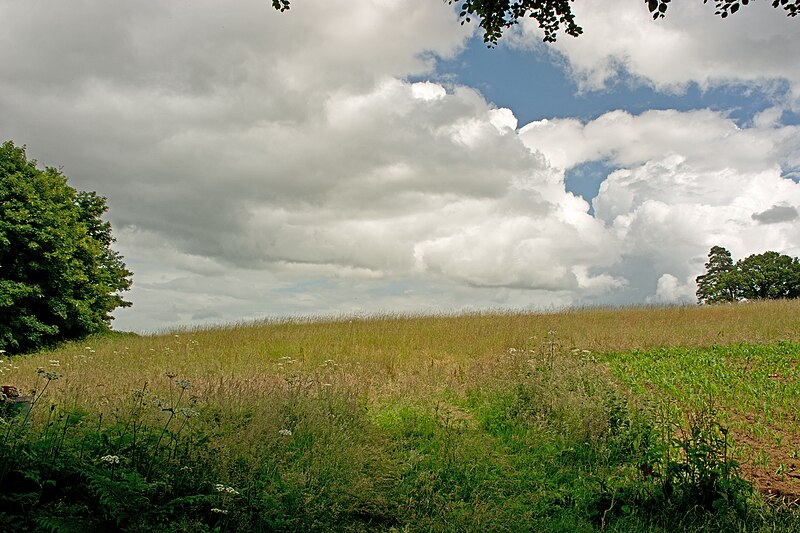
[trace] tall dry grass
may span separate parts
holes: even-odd
[[[31,434],[46,435],[54,417],[66,435],[70,411],[87,413],[82,426],[69,429],[105,434],[117,447],[108,451],[99,439],[95,455],[118,452],[128,461],[133,454],[122,438],[148,427],[157,440],[146,448],[169,458],[179,447],[178,433],[196,441],[189,458],[208,489],[214,482],[252,488],[250,506],[260,520],[304,520],[285,523],[284,530],[298,530],[323,518],[334,525],[363,515],[366,525],[378,520],[399,528],[406,519],[422,530],[461,529],[467,525],[486,531],[513,518],[527,531],[546,517],[554,522],[551,531],[576,530],[587,514],[611,510],[615,503],[606,501],[605,477],[636,472],[636,463],[615,462],[628,445],[610,441],[637,437],[634,410],[612,384],[609,368],[596,364],[593,354],[673,347],[800,340],[800,301],[778,301],[726,306],[708,306],[575,309],[556,313],[488,313],[463,315],[346,317],[336,320],[298,319],[176,331],[151,336],[111,335],[4,362],[0,379],[25,391],[48,389],[35,405]],[[178,413],[188,405],[201,411],[185,422]],[[178,463],[165,479],[185,470]],[[340,509],[342,518],[330,518],[331,509]],[[132,416],[137,405],[148,415]],[[635,490],[620,481],[619,490]],[[653,530],[645,518],[641,530]]]
[[[363,318],[349,317],[333,320],[298,319],[237,324],[218,328],[184,329],[154,336],[109,336],[67,345],[53,351],[13,359],[13,365],[4,366],[3,382],[28,390],[42,387],[37,367],[63,374],[49,393],[55,402],[78,402],[95,409],[110,405],[131,390],[146,386],[157,389],[169,383],[167,372],[192,382],[194,394],[207,401],[217,397],[253,401],[286,382],[295,371],[320,374],[322,382],[334,381],[369,399],[413,393],[420,396],[462,383],[469,367],[489,365],[494,358],[512,348],[536,348],[555,338],[562,346],[600,352],[644,350],[665,346],[691,347],[744,342],[758,343],[779,340],[800,340],[800,301],[770,301],[734,305],[573,309],[554,313],[493,313],[427,316],[386,315]]]

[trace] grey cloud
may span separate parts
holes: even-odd
[[[190,316],[192,321],[204,321],[209,320],[218,322],[223,318],[218,311],[211,309],[205,309],[194,313]]]
[[[797,183],[776,177],[778,161],[797,146],[797,130],[775,127],[736,129],[732,122],[713,112],[655,112],[636,117],[617,112],[588,123],[560,121],[516,135],[513,113],[496,109],[473,89],[403,81],[430,69],[436,57],[455,54],[468,35],[445,4],[428,0],[347,2],[303,0],[282,16],[264,2],[81,0],[73,3],[1,2],[0,18],[13,21],[0,36],[0,135],[24,144],[41,163],[62,167],[74,186],[108,196],[119,249],[135,272],[131,308],[118,311],[120,328],[145,329],[274,315],[374,311],[433,311],[494,306],[540,307],[586,301],[642,301],[659,289],[664,297],[685,292],[690,269],[685,260],[706,254],[706,238],[734,236],[732,251],[739,256],[758,242],[795,244],[798,233],[790,223],[758,227],[749,214],[765,212],[781,198],[800,206]],[[564,168],[595,158],[613,160],[622,170],[609,177],[596,201],[597,219],[587,213],[588,205],[564,190]]]
[[[770,208],[761,212],[752,214],[751,218],[761,224],[773,224],[792,221],[798,219],[798,211],[795,207],[787,205],[775,205]]]

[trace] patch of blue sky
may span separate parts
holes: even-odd
[[[610,165],[605,161],[592,161],[583,163],[570,168],[565,172],[565,186],[567,191],[581,197],[589,203],[589,214],[595,215],[592,203],[592,199],[598,195],[601,184],[613,171],[617,170],[616,166]]]
[[[402,282],[396,281],[392,281],[387,284],[384,290],[385,293],[394,296],[404,296],[408,292],[409,288],[407,284]]]
[[[502,44],[496,48],[487,49],[480,38],[473,38],[466,49],[453,60],[439,60],[434,80],[462,84],[479,90],[487,100],[497,106],[510,108],[516,116],[521,126],[533,121],[549,118],[577,118],[583,121],[592,120],[607,112],[621,109],[636,115],[651,109],[674,109],[680,111],[707,109],[723,112],[743,127],[751,122],[756,114],[786,100],[789,89],[788,82],[777,80],[766,88],[742,84],[725,85],[704,90],[694,83],[690,84],[681,92],[660,92],[648,85],[624,74],[606,89],[580,92],[576,84],[553,54],[537,54],[529,50],[520,50]],[[800,112],[785,111],[781,119],[782,124],[800,124]]]
[[[789,167],[785,166],[781,168],[782,172],[782,176],[795,182],[800,184],[800,167]]]
[[[454,83],[475,88],[493,105],[511,109],[521,126],[536,120],[555,118],[576,118],[584,122],[593,120],[605,113],[616,110],[624,110],[635,115],[653,109],[671,109],[682,111],[709,109],[723,113],[742,127],[750,126],[756,114],[787,100],[790,89],[788,81],[778,80],[761,87],[743,84],[731,84],[703,89],[695,83],[688,84],[682,92],[664,92],[624,74],[604,90],[581,91],[554,54],[537,54],[529,50],[516,49],[502,44],[496,48],[488,50],[480,38],[473,38],[466,49],[454,59],[439,61],[433,79],[443,83]],[[576,166],[565,172],[566,189],[586,200],[590,205],[589,212],[594,213],[590,202],[598,194],[601,183],[617,168],[604,161],[591,161]],[[800,113],[785,109],[779,121],[785,125],[800,125]],[[787,178],[800,182],[799,169],[784,169]],[[431,76],[412,78],[412,81],[430,80]]]

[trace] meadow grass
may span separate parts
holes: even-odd
[[[37,397],[28,420],[6,421],[0,476],[17,496],[3,500],[10,523],[27,517],[29,527],[55,531],[101,526],[130,531],[294,531],[317,530],[451,531],[637,531],[800,530],[792,505],[775,506],[739,483],[739,472],[762,490],[776,489],[785,504],[800,492],[793,462],[800,450],[800,430],[797,419],[800,301],[779,301],[726,306],[579,309],[550,313],[489,313],[464,315],[344,317],[337,319],[287,319],[214,328],[183,329],[150,336],[115,334],[0,363],[1,380]],[[64,495],[67,490],[85,492],[84,498]]]

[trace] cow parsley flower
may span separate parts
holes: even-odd
[[[214,485],[217,492],[222,492],[233,495],[239,495],[238,491],[232,487],[218,483]]]
[[[200,413],[194,409],[188,407],[184,407],[179,410],[179,414],[185,417],[186,418],[191,418],[199,416]]]

